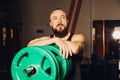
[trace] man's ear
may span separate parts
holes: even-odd
[[[49,25],[52,26],[52,24],[53,23],[49,22]]]

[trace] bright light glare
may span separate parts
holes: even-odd
[[[114,39],[120,39],[120,31],[114,31],[112,35]]]

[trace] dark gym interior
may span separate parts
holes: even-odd
[[[82,61],[80,63],[81,72],[82,80],[120,80],[119,77],[118,63],[119,61],[119,46],[113,39],[113,45],[112,43],[110,44],[111,39],[112,41],[112,37],[110,34],[113,32],[114,26],[120,26],[120,20],[118,19],[116,20],[93,20],[92,23],[93,27],[96,30],[95,41],[91,42],[91,45],[93,42],[93,51],[91,55],[90,53],[90,58],[86,58],[82,57]],[[21,48],[26,47],[22,45],[23,34],[22,32],[23,28],[22,23],[22,11],[23,0],[0,0],[0,79],[3,80],[12,80],[11,71],[11,64],[13,59],[15,55]],[[115,49],[112,51],[113,47]],[[26,14],[25,16],[27,16]],[[104,24],[104,28],[103,26]],[[102,38],[101,36],[102,34]],[[109,3],[109,0],[108,1]],[[105,38],[107,39],[104,39]]]

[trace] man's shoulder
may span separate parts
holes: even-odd
[[[83,34],[75,33],[74,34],[72,38],[73,42],[75,40],[80,40],[84,41],[85,39],[84,35]]]
[[[81,37],[81,38],[85,36],[83,34],[75,33],[74,33],[73,37]]]

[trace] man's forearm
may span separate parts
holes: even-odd
[[[72,50],[73,54],[75,54],[75,55],[79,53],[79,51],[83,49],[84,45],[82,42],[79,42],[75,41],[77,42],[66,41],[65,42]]]
[[[30,46],[42,46],[52,44],[54,43],[54,41],[51,37],[50,39],[46,39],[40,40],[39,39],[34,41],[32,41],[27,45]]]

